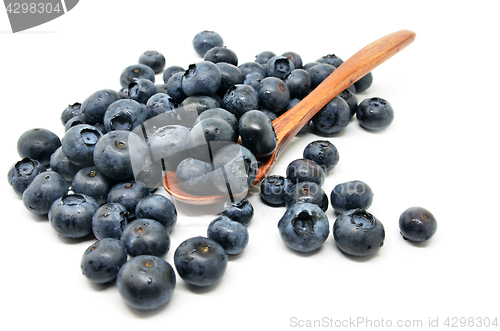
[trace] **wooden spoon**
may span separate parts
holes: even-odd
[[[315,114],[340,93],[376,67],[394,55],[414,41],[416,34],[408,30],[402,30],[388,35],[373,42],[359,51],[341,65],[316,88],[295,106],[273,121],[273,125],[277,136],[277,146],[275,150],[270,156],[260,160],[256,178],[253,185],[259,183],[269,172],[286,146],[304,125],[310,121]],[[190,194],[184,191],[177,181],[175,172],[169,171],[165,174],[163,183],[166,190],[175,198],[187,204],[204,205],[220,203],[228,199],[227,195],[220,193],[208,196],[198,196]]]

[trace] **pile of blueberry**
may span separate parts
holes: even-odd
[[[161,184],[165,171],[173,171],[183,189],[196,195],[211,194],[216,190],[231,195],[245,193],[254,182],[259,159],[272,154],[277,143],[272,121],[295,105],[344,62],[333,53],[303,65],[300,54],[289,52],[278,55],[268,51],[257,54],[255,61],[239,64],[236,54],[225,46],[219,34],[204,30],[193,38],[193,47],[204,60],[184,68],[179,66],[165,67],[165,57],[155,50],[142,53],[137,63],[126,67],[119,76],[121,90],[106,89],[97,91],[79,103],[68,106],[60,116],[66,132],[61,139],[51,131],[40,128],[28,130],[18,138],[17,147],[21,159],[9,169],[8,181],[27,209],[37,215],[47,215],[50,224],[59,235],[68,238],[80,238],[92,235],[97,239],[84,253],[81,262],[82,273],[92,282],[102,284],[115,281],[120,294],[128,304],[139,309],[156,309],[168,301],[177,283],[174,268],[163,258],[170,249],[170,233],[177,221],[177,212],[170,199],[154,192]],[[339,184],[331,191],[330,200],[322,188],[326,174],[339,163],[338,150],[328,140],[317,140],[306,146],[302,158],[289,163],[285,176],[271,175],[262,181],[260,193],[263,201],[270,206],[286,206],[286,211],[278,224],[280,234],[286,245],[299,252],[310,252],[319,248],[328,237],[330,226],[325,212],[330,204],[339,215],[333,227],[333,233],[338,247],[347,254],[363,256],[375,253],[384,244],[384,229],[380,221],[366,211],[372,203],[373,193],[368,185],[360,181]],[[218,282],[224,274],[229,255],[241,253],[249,241],[247,227],[254,214],[253,206],[246,198],[224,202],[221,214],[209,224],[206,235],[187,239],[178,246],[173,256],[176,272],[185,282],[194,286],[209,286]],[[366,90],[373,82],[370,72],[322,108],[300,132],[311,129],[320,136],[332,136],[343,130],[355,114],[360,125],[368,130],[379,131],[390,125],[394,117],[391,105],[383,98],[369,98],[358,104],[355,93]],[[400,219],[401,234],[409,241],[426,241],[436,232],[436,220],[426,209],[415,207],[404,212]],[[155,84],[155,76],[162,74],[163,84]]]

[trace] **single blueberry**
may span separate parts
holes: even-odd
[[[256,73],[261,74],[262,78],[266,77],[266,69],[260,64],[254,61],[250,61],[252,62],[247,62],[239,65],[238,67],[240,70],[244,78],[246,78],[248,74],[252,73]]]
[[[378,97],[374,97],[363,100],[358,106],[356,112],[356,116],[359,123],[362,127],[368,130],[374,131],[378,131],[386,129],[393,121],[394,117],[394,112],[391,104],[386,100]]]
[[[301,69],[303,65],[302,59],[300,55],[298,53],[291,51],[286,51],[288,52],[284,52],[282,55],[292,62],[296,70],[297,69]]]
[[[266,65],[266,75],[269,77],[276,77],[282,80],[288,75],[295,69],[293,62],[288,59],[287,57],[283,56],[277,56],[270,58]]]
[[[328,197],[321,187],[317,184],[313,182],[299,182],[291,187],[287,193],[285,200],[285,205],[287,209],[295,204],[302,203],[312,203],[318,205],[325,213],[328,208]]]
[[[338,164],[339,160],[339,154],[337,149],[330,141],[324,140],[315,140],[306,146],[303,152],[303,158],[311,160],[315,162],[323,168],[325,174],[330,171]]]
[[[49,222],[59,235],[68,238],[81,238],[93,233],[92,232],[92,218],[94,214],[98,209],[99,205],[96,200],[89,196],[83,194],[76,193],[72,194],[66,194],[54,201],[48,213]]]
[[[312,160],[304,158],[300,159],[297,159],[289,163],[286,170],[286,177],[289,178],[292,183],[295,184],[299,182],[313,182],[321,186],[325,180],[325,173],[323,169],[319,164]]]
[[[171,265],[163,259],[158,257],[147,255],[135,257],[126,262],[121,268],[117,276],[116,284],[120,294],[127,304],[137,309],[144,310],[149,310],[156,309],[166,304],[171,297],[176,285],[176,278],[175,273]]]
[[[184,94],[188,96],[199,95],[206,95],[210,96],[215,94],[221,85],[221,80],[222,76],[219,67],[214,63],[210,61],[203,61],[190,65],[182,77],[181,83]]]
[[[63,152],[70,161],[79,166],[85,167],[94,165],[93,154],[94,156],[94,150],[103,134],[93,126],[86,124],[80,124],[69,129],[64,135],[62,139],[62,148]]]
[[[18,139],[17,144],[17,150],[20,157],[25,159],[25,157],[36,160],[46,167],[49,166],[50,161],[50,157],[61,145],[61,140],[56,134],[49,130],[41,128],[36,128],[24,132]]]
[[[73,127],[77,125],[83,124],[87,124],[85,118],[83,114],[80,114],[68,120],[64,127],[64,128],[65,133],[67,131]]]
[[[177,73],[181,73],[184,74],[185,70],[183,67],[177,65],[173,65],[168,67],[163,71],[163,73],[162,77],[165,84],[166,84],[171,77],[175,74]],[[168,92],[168,87],[167,90]]]
[[[147,79],[154,83],[155,81],[155,73],[148,65],[137,63],[139,64],[134,64],[127,67],[123,70],[120,76],[120,83],[121,87],[128,87],[130,83],[134,82],[136,80],[143,79]]]
[[[98,123],[103,123],[104,115],[108,107],[114,102],[123,98],[119,92],[109,89],[102,89],[104,90],[99,90],[93,93],[84,100],[81,107],[81,112],[84,117],[85,123],[90,125]]]
[[[274,151],[277,145],[277,137],[272,123],[268,116],[259,110],[251,110],[244,113],[239,120],[239,132],[241,139],[242,145],[249,149],[256,157],[265,157],[271,155]]]
[[[278,175],[270,175],[265,178],[261,183],[260,190],[260,195],[263,200],[267,203],[273,206],[284,206],[286,197],[291,188],[292,188],[293,184],[288,178]]]
[[[266,76],[261,74],[257,72],[251,72],[246,75],[243,81],[244,86],[245,85],[248,85],[255,89],[257,91],[258,91],[260,84],[260,83]]]
[[[270,59],[276,55],[274,52],[270,51],[263,51],[255,56],[255,62],[256,62],[264,66],[266,65],[269,60]]]
[[[220,47],[224,45],[223,38],[217,33],[213,31],[209,31],[205,30],[200,32],[196,34],[192,41],[193,48],[195,49],[196,53],[202,57],[205,56],[206,52],[214,47],[218,46]]]
[[[399,224],[400,232],[404,239],[415,242],[424,242],[429,240],[437,231],[437,221],[433,214],[426,209],[421,207],[410,207],[401,214],[399,220]]]
[[[138,102],[142,104],[146,104],[150,97],[157,93],[156,85],[148,79],[139,79],[132,82],[128,85],[128,90],[129,98]]]
[[[21,196],[26,189],[31,183],[38,174],[46,171],[46,168],[39,162],[26,157],[11,166],[8,172],[8,181],[11,186],[16,193]]]
[[[238,65],[238,58],[235,52],[228,48],[224,46],[217,46],[213,47],[205,53],[204,57],[204,61],[209,61],[215,63],[225,62],[236,66]]]
[[[129,214],[124,206],[118,203],[106,203],[97,209],[92,218],[92,231],[95,237],[99,240],[105,238],[110,238],[121,239],[121,237],[125,228],[129,222]]]
[[[361,209],[353,209],[345,212],[339,215],[334,224],[333,229],[334,238],[337,246],[340,250],[349,255],[358,256],[367,256],[375,253],[383,246],[385,237],[385,232],[383,224],[374,216],[366,211]]]
[[[50,157],[50,162],[49,166],[51,170],[56,172],[60,174],[66,181],[71,182],[76,174],[82,167],[75,164],[68,159],[63,150],[61,145]]]
[[[120,240],[112,238],[105,238],[95,242],[87,248],[82,257],[81,262],[81,270],[83,275],[92,282],[98,284],[105,284],[115,280],[121,267],[127,262],[127,252]]]
[[[320,135],[329,136],[340,133],[350,122],[351,118],[350,108],[346,101],[340,97],[337,96],[328,103],[313,116],[312,121],[315,132]]]
[[[81,103],[77,102],[76,102],[71,105],[69,105],[65,108],[61,114],[61,121],[64,125],[72,118],[76,116],[81,115]]]
[[[244,225],[225,216],[217,216],[209,225],[207,231],[207,237],[221,245],[228,255],[233,255],[240,254],[248,244],[249,238],[248,230]]]
[[[181,71],[183,72],[177,72],[172,75],[168,80],[166,83],[166,87],[169,95],[173,98],[175,102],[179,103],[181,102],[187,97],[183,90],[182,86],[182,82],[185,71]]]
[[[109,106],[105,113],[103,121],[106,132],[117,130],[123,130],[132,131],[136,126],[141,124],[146,118],[146,114],[143,109],[140,103],[134,100],[130,99],[122,99],[114,102]]]
[[[287,106],[290,100],[290,94],[288,88],[284,82],[280,79],[276,77],[265,77],[260,83],[258,93],[261,104],[264,108],[269,110],[277,114],[281,113]]]
[[[30,211],[38,215],[47,215],[53,202],[64,195],[68,193],[68,185],[64,178],[59,174],[53,171],[47,171],[37,174],[31,183],[24,191],[22,195],[23,205]]]
[[[296,69],[291,71],[288,75],[284,77],[284,81],[288,88],[290,93],[290,98],[296,98],[301,99],[305,97],[310,92],[311,86],[311,80],[307,71],[303,69]]]
[[[222,99],[223,107],[233,114],[239,119],[246,111],[257,109],[259,104],[259,95],[253,87],[249,85],[240,84],[236,84],[228,89]]]
[[[254,215],[254,209],[252,205],[248,199],[245,198],[239,201],[234,201],[228,200],[223,203],[222,208],[221,215],[229,218],[234,221],[238,222],[244,225],[244,226],[248,226]]]
[[[314,89],[320,84],[337,68],[332,65],[323,63],[320,63],[309,68],[307,71],[310,77],[311,83],[311,88]]]
[[[358,101],[354,93],[348,89],[342,91],[338,96],[345,100],[348,105],[349,105],[351,117],[355,114],[358,106]]]
[[[172,97],[165,93],[158,92],[152,96],[147,100],[146,105],[146,109],[145,120],[150,119],[161,114],[168,112],[172,115],[172,122],[173,124],[178,115],[177,106]]]
[[[133,257],[141,255],[150,255],[162,257],[167,253],[170,247],[170,236],[166,228],[160,222],[150,219],[142,218],[138,218],[127,225],[122,234],[121,240],[130,256]]]
[[[357,209],[357,208],[366,210],[371,206],[373,199],[373,192],[369,185],[361,181],[356,180],[353,181],[342,183],[335,186],[331,193],[330,198],[331,205],[337,213],[342,213],[348,210]]]
[[[155,50],[149,50],[140,55],[138,62],[140,64],[146,65],[151,68],[154,72],[156,74],[158,74],[162,72],[165,66],[166,61],[164,55],[161,53]]]
[[[243,84],[243,76],[240,69],[235,65],[224,62],[215,63],[219,68],[221,72],[221,83],[219,88],[216,93],[221,97],[223,97],[228,89],[233,86],[237,84]]]
[[[335,66],[333,67],[337,67],[339,66],[344,62],[341,58],[334,54],[328,54],[316,60],[316,62],[328,64]]]
[[[201,95],[197,96],[191,96],[184,99],[177,110],[179,115],[180,120],[179,124],[185,126],[189,128],[193,127],[199,115],[209,109],[216,108],[220,107],[220,102],[214,98],[217,96],[204,96]]]
[[[114,184],[112,180],[101,173],[95,166],[81,168],[75,175],[72,181],[71,190],[76,193],[84,194],[93,198],[101,205],[106,203],[108,194]]]
[[[178,246],[174,254],[174,263],[179,276],[188,284],[200,287],[210,286],[216,284],[223,276],[226,270],[228,261],[227,254],[222,246],[211,239],[199,236],[187,239]]]
[[[169,199],[162,195],[158,194],[152,194],[141,199],[137,204],[135,210],[135,214],[136,218],[143,218],[152,219],[162,224],[169,233],[174,227],[176,223],[177,219],[177,213],[176,209],[174,205]]]
[[[108,203],[118,203],[124,206],[131,216],[135,216],[135,210],[136,206],[140,200],[147,196],[151,193],[149,189],[142,186],[132,181],[133,182],[127,182],[119,183],[113,186],[110,191],[108,195]]]
[[[370,72],[361,78],[356,82],[352,85],[355,87],[355,91],[356,93],[360,93],[366,90],[372,85],[373,81],[373,76],[372,72]]]
[[[239,132],[238,120],[234,114],[225,109],[216,107],[218,108],[212,108],[205,111],[198,116],[194,124],[196,125],[199,122],[204,119],[209,118],[217,118],[222,119],[229,123],[234,131],[238,136]]]
[[[279,232],[282,239],[288,247],[296,251],[306,253],[314,251],[320,248],[329,236],[330,230],[329,222],[328,218],[324,212],[318,205],[309,203],[302,203],[294,205],[287,209],[285,213],[278,223]]]

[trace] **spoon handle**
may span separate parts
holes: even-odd
[[[368,45],[356,53],[342,64],[316,88],[298,104],[273,121],[273,125],[277,134],[278,144],[275,154],[275,160],[279,156],[289,142],[307,122],[309,122],[316,113],[341,92],[367,74],[373,69],[388,59],[413,42],[416,36],[414,32],[407,30],[402,30],[388,35],[377,40]]]

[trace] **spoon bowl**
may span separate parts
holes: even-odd
[[[287,145],[306,123],[310,121],[315,114],[340,93],[388,59],[413,42],[416,36],[414,32],[407,30],[402,30],[388,35],[373,42],[359,51],[343,63],[317,87],[295,106],[277,118],[272,122],[277,138],[277,145],[273,153],[268,157],[259,159],[259,165],[253,186],[258,184],[270,171]],[[178,182],[174,171],[166,171],[163,182],[164,188],[176,199],[188,204],[199,205],[206,205],[220,203],[228,199],[228,194],[216,193],[206,196],[197,196],[184,191]],[[245,196],[247,192],[245,192],[231,198],[240,198]]]

